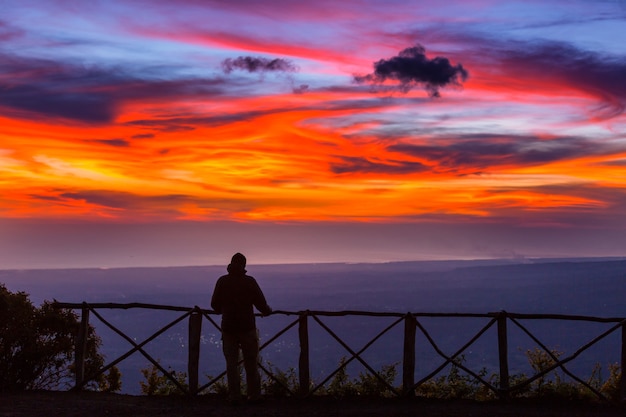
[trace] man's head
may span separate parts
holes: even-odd
[[[229,273],[245,273],[246,259],[244,255],[240,253],[236,253],[231,259],[231,263],[228,265],[227,269]]]
[[[231,264],[234,265],[240,266],[242,269],[245,268],[246,264],[246,258],[243,254],[239,253],[235,253],[231,259]]]

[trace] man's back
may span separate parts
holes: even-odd
[[[216,284],[211,303],[212,308],[217,312],[222,314],[222,330],[230,332],[241,332],[255,329],[255,323],[253,307],[255,306],[262,314],[269,314],[271,311],[259,286],[254,278],[243,273],[235,273],[232,272],[219,278]]]

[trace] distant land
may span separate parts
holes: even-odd
[[[318,310],[330,311],[357,310],[378,312],[449,313],[484,313],[504,310],[517,313],[567,314],[605,317],[626,317],[626,260],[622,258],[578,258],[574,259],[539,259],[393,262],[389,263],[249,265],[249,274],[257,279],[274,309],[287,311]],[[184,267],[0,270],[0,280],[10,291],[27,291],[35,304],[54,299],[65,302],[135,302],[207,308],[216,279],[225,272],[225,266],[191,266]],[[606,325],[548,320],[523,322],[546,345],[567,355],[606,329]],[[440,346],[450,354],[464,344],[487,323],[484,319],[459,319],[425,318],[420,321]],[[140,341],[181,314],[134,310],[101,310],[104,317]],[[322,319],[356,350],[390,323],[388,319],[364,317],[334,318]],[[347,352],[325,332],[311,324],[312,378],[322,380]],[[147,346],[147,350],[166,365],[180,371],[186,371],[186,325],[181,324]],[[400,362],[402,355],[402,327],[397,326],[363,354],[374,368]],[[588,377],[595,363],[605,366],[619,360],[619,335],[615,334],[572,362],[570,367]],[[297,368],[298,345],[297,330],[293,329],[263,351],[263,359],[282,369]],[[495,332],[491,329],[465,353],[465,361],[474,369],[484,368],[497,372]],[[203,347],[201,362],[203,372],[215,376],[223,369],[218,331],[205,320],[203,327]],[[511,327],[509,339],[512,372],[530,372],[524,352],[537,346],[518,329]],[[141,368],[148,366],[148,361],[136,353],[121,364],[125,392],[138,393]],[[130,345],[92,317],[92,321],[103,340],[103,351],[110,360],[130,349]],[[425,375],[443,361],[428,344],[423,335],[418,334],[417,377]],[[294,316],[273,315],[258,320],[262,342],[294,320]],[[356,362],[348,367],[353,376],[364,370]]]

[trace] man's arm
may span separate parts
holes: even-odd
[[[222,290],[221,289],[220,280],[217,281],[212,297],[211,302],[211,307],[216,313],[221,314],[222,310],[221,294]]]
[[[253,297],[254,302],[254,306],[264,315],[269,315],[272,311],[271,307],[268,305],[264,295],[257,282],[253,278],[254,299]]]

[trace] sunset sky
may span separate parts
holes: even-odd
[[[155,266],[222,264],[236,251],[243,251],[252,263],[343,261],[347,262],[512,257],[626,256],[626,0],[422,1],[316,0],[308,3],[283,0],[116,0],[80,2],[66,0],[10,1],[0,3],[0,268]]]

